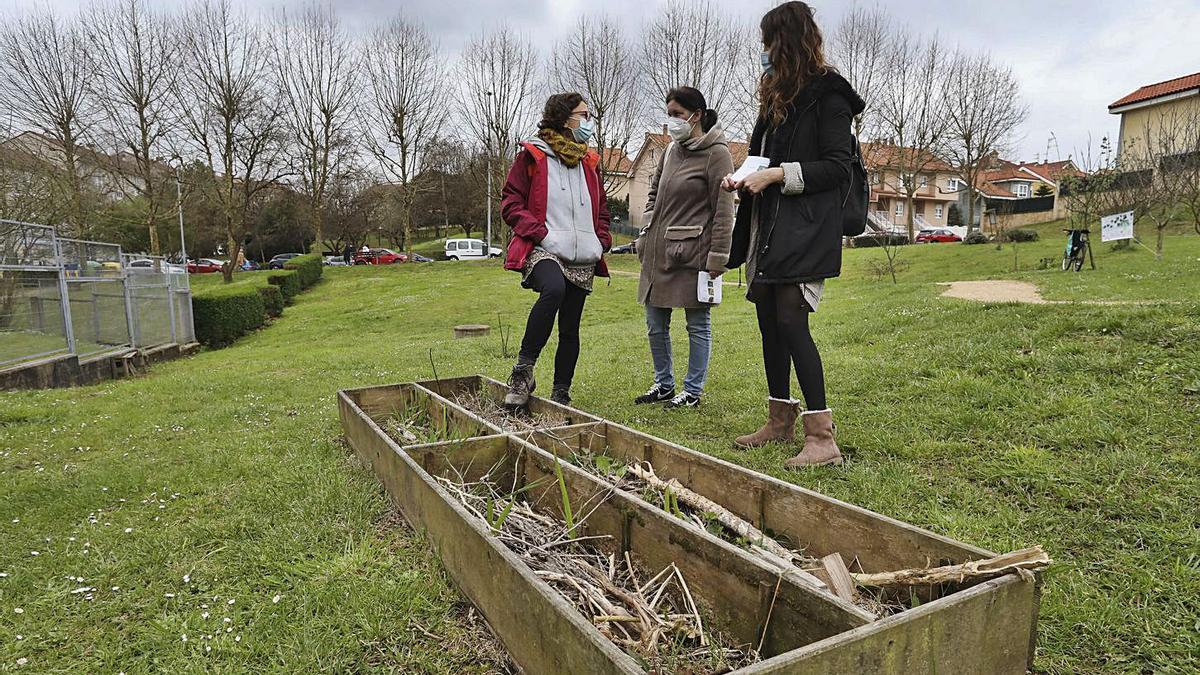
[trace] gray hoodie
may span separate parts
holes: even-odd
[[[545,141],[536,137],[528,141],[547,154],[547,201],[546,224],[548,233],[538,247],[556,256],[565,264],[573,266],[582,266],[596,263],[602,258],[603,248],[596,234],[592,214],[592,204],[582,161],[572,169],[563,164]]]

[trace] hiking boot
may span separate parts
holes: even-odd
[[[509,390],[505,397],[504,402],[507,407],[520,408],[526,407],[532,394],[536,387],[532,364],[517,364],[513,369],[508,382]]]
[[[681,392],[665,403],[664,408],[669,409],[684,407],[693,408],[699,406],[701,400],[700,396],[687,392]]]
[[[803,450],[797,455],[785,461],[785,468],[799,468],[808,466],[841,465],[843,460],[834,438],[836,427],[833,422],[831,409],[817,411],[808,411],[803,414],[802,421],[805,434]]]
[[[644,394],[635,398],[634,403],[638,405],[655,403],[659,403],[670,400],[675,396],[675,392],[673,388],[666,388],[656,383]]]
[[[795,426],[799,410],[799,401],[794,401],[769,398],[769,418],[765,425],[754,433],[737,437],[734,442],[736,446],[743,448],[757,448],[774,441],[791,442],[795,440]]]
[[[555,386],[552,390],[550,400],[558,404],[565,406],[569,406],[571,402],[571,398],[569,394],[569,387],[565,387]]]

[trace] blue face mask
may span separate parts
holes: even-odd
[[[774,72],[774,68],[771,62],[769,53],[768,51],[761,52],[760,60],[762,68],[765,74],[771,74]]]
[[[587,143],[592,137],[595,131],[595,119],[586,118],[580,120],[580,125],[572,130],[574,139],[578,142],[583,143]]]

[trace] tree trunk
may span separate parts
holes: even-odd
[[[915,239],[914,223],[915,219],[914,205],[915,201],[912,192],[906,196],[906,210],[907,208],[906,220],[909,243],[912,243]]]
[[[1162,260],[1164,256],[1164,249],[1165,231],[1168,221],[1167,221],[1157,226],[1155,255],[1157,260]]]

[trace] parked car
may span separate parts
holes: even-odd
[[[396,253],[388,249],[380,248],[374,248],[365,253],[360,253],[354,256],[353,260],[355,265],[376,264],[374,265],[389,264],[395,264],[407,262],[407,256],[404,254]]]
[[[412,262],[422,263],[433,262],[433,259],[419,254],[414,253],[412,256]]]
[[[615,247],[611,249],[610,253],[615,254],[629,254],[635,252],[635,246],[633,242]]]
[[[284,254],[279,254],[273,257],[268,263],[268,269],[283,269],[284,265],[293,258],[299,257],[301,253],[286,253]]]
[[[450,260],[481,260],[485,259],[484,251],[485,247],[484,241],[479,239],[447,239],[444,248],[445,257]],[[503,252],[499,247],[490,247],[488,257],[499,257]]]
[[[223,267],[223,262],[218,260],[205,258],[191,261],[187,263],[187,272],[194,274],[200,274],[221,272]]]
[[[125,266],[129,272],[138,273],[152,273],[156,271],[156,261],[146,258],[130,260]],[[183,265],[177,264],[157,262],[158,271],[164,271],[172,273],[183,274],[187,273],[187,267]]]
[[[342,255],[326,255],[323,260],[323,264],[326,266],[348,266]]]
[[[256,271],[261,269],[262,265],[256,261],[247,259],[242,262],[241,269],[244,271]]]
[[[915,240],[918,243],[935,243],[958,242],[962,241],[961,237],[947,229],[924,229],[919,232]]]

